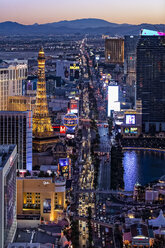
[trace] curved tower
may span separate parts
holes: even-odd
[[[53,135],[53,131],[51,123],[51,120],[49,116],[47,101],[46,91],[45,72],[45,55],[43,49],[43,47],[41,47],[38,56],[38,80],[37,85],[36,100],[36,104],[33,115],[33,135],[36,137],[48,137]]]

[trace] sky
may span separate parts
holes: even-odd
[[[0,22],[9,21],[13,21],[18,22],[24,24],[42,23],[55,22],[63,20],[71,20],[85,18],[97,18],[106,20],[110,22],[120,23],[141,24],[139,23],[165,24],[165,0],[0,0]]]

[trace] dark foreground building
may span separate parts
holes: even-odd
[[[165,36],[141,36],[138,43],[137,48],[137,99],[142,101],[142,126],[143,132],[145,132],[153,134],[161,132],[165,132]]]
[[[16,179],[17,157],[17,149],[16,145],[0,145],[0,200],[0,247],[2,248],[6,248],[9,243],[14,241],[13,240],[16,232],[17,227],[16,214]]]

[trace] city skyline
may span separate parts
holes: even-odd
[[[45,23],[57,22],[64,20],[70,20],[86,18],[94,18],[103,19],[110,22],[135,24],[146,23],[156,24],[165,23],[165,18],[164,14],[165,8],[165,4],[164,0],[160,0],[154,1],[146,0],[145,2],[141,0],[137,1],[126,0],[124,1],[119,0],[113,1],[102,0],[102,1],[97,0],[93,0],[89,1],[85,0],[82,2],[74,0],[69,1],[65,0],[61,3],[55,0],[40,1],[38,0],[25,2],[20,0],[2,0],[1,5],[1,10],[3,10],[0,17],[0,22],[11,21],[17,22],[28,25],[36,23],[40,24]]]

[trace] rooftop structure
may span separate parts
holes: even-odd
[[[159,215],[156,219],[149,220],[149,225],[153,226],[154,227],[165,227],[165,218],[163,214],[163,212],[161,209]]]

